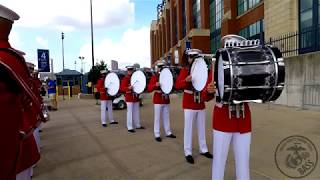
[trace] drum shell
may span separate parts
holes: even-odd
[[[260,46],[261,47],[243,49],[241,48],[226,48],[218,50],[216,54],[215,73],[215,79],[217,86],[219,96],[216,100],[224,102],[240,101],[261,100],[262,102],[275,101],[280,95],[284,86],[285,74],[285,68],[281,52],[276,47]],[[223,96],[221,97],[222,92],[220,92],[221,84],[219,81],[219,61],[223,61],[224,82],[223,85]],[[281,60],[283,62],[277,62]]]

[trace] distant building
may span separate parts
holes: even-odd
[[[75,70],[65,69],[63,71],[55,74],[59,91],[58,90],[59,95],[62,95],[64,92],[64,95],[67,95],[68,93],[67,87],[70,86],[71,88],[71,93],[72,95],[76,95],[81,92],[82,77],[83,75],[79,72]]]
[[[151,65],[153,65],[155,61],[164,58],[174,65],[182,64],[182,56],[189,43],[192,48],[196,48],[201,50],[205,53],[210,53],[210,39],[209,0],[164,0],[157,6],[158,14],[158,19],[152,21],[150,30],[151,48]]]
[[[111,60],[111,70],[118,70],[118,61],[114,60]]]

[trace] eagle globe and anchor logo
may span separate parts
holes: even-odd
[[[286,138],[280,142],[276,149],[275,156],[275,162],[279,170],[285,175],[291,178],[302,178],[307,176],[312,173],[312,171],[316,168],[318,160],[318,153],[316,148],[314,144],[306,137],[300,136],[294,135],[296,136],[291,136]]]

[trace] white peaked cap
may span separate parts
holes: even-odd
[[[188,51],[187,49],[185,53],[190,56],[191,55],[197,55],[202,53],[202,51],[198,49],[188,49]]]
[[[102,70],[101,69],[100,74],[106,74],[107,72],[107,70]]]
[[[1,17],[8,20],[12,21],[12,22],[19,19],[21,17],[18,14],[6,7],[0,4],[0,17]]]
[[[156,66],[162,66],[166,65],[166,62],[163,60],[159,60],[156,62]]]

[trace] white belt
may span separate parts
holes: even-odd
[[[194,92],[190,90],[184,90],[184,93],[190,94],[194,94]]]

